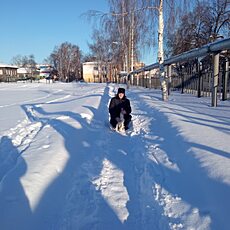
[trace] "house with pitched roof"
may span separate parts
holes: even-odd
[[[17,71],[18,67],[16,66],[4,64],[0,64],[0,82],[9,82],[16,81],[17,77]]]

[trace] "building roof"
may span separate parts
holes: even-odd
[[[0,63],[0,68],[13,68],[18,69],[18,67],[13,65],[11,65]]]
[[[18,75],[19,74],[25,74],[30,73],[32,72],[28,69],[23,67],[19,68],[17,70]]]
[[[98,65],[100,63],[98,62],[94,61],[96,62],[84,62],[83,65]]]

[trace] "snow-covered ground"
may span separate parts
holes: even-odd
[[[182,95],[174,91],[168,102],[161,102],[161,91],[132,87],[126,92],[132,107],[133,125],[125,137],[108,129],[108,102],[115,93],[118,85],[74,83],[70,84],[58,83],[53,84],[35,83],[2,84],[0,86],[0,226],[0,230],[65,230],[124,229],[131,230],[199,229],[228,230],[230,226],[230,101],[220,102],[217,108],[210,107],[210,98],[197,98],[192,95]]]

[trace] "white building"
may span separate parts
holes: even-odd
[[[42,65],[37,65],[37,69],[38,68],[40,73],[39,74],[41,78],[45,78],[49,77],[53,69],[51,65],[47,64],[40,64]]]
[[[21,67],[17,69],[18,78],[21,79],[27,79],[30,75],[31,77],[31,71],[32,73],[31,69],[23,67]]]
[[[83,78],[85,82],[104,82],[106,81],[107,71],[105,65],[100,65],[99,62],[87,62],[83,63]]]

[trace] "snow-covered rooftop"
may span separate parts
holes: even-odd
[[[11,65],[0,63],[0,68],[19,68],[17,66],[13,65]]]

